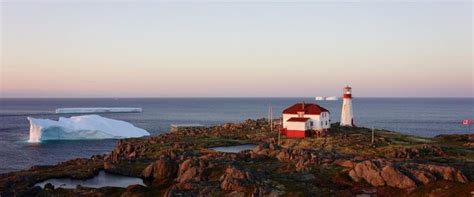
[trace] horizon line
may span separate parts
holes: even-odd
[[[0,99],[152,99],[175,98],[179,99],[194,98],[224,98],[222,99],[229,98],[315,98],[315,96],[234,96],[236,97],[230,96],[153,96],[123,97],[113,97],[109,96],[99,97],[87,97],[89,96],[81,97],[50,97],[44,96],[46,97],[0,97]],[[356,97],[358,96],[354,97],[355,98],[470,98],[474,99],[474,96],[469,97],[463,96],[458,97],[454,96],[439,97],[435,96],[432,97],[428,96],[390,96],[386,97],[366,96]],[[342,96],[338,96],[337,99],[342,98]]]

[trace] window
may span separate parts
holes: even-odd
[[[321,121],[321,126],[323,126],[323,121]]]
[[[328,121],[326,121],[326,127],[328,125]]]
[[[310,121],[310,125],[312,128],[313,124],[313,121]]]

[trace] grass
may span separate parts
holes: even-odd
[[[182,139],[184,142],[191,143],[198,147],[205,148],[220,146],[230,146],[248,144],[252,143],[251,141],[245,140],[227,138],[223,137],[211,136],[208,136],[204,137],[186,137]]]

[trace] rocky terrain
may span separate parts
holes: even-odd
[[[187,129],[178,132],[143,138],[119,140],[115,149],[109,155],[97,155],[87,159],[78,159],[60,163],[54,166],[36,166],[27,170],[0,175],[0,196],[177,196],[474,196],[474,135],[444,135],[433,138],[423,138],[382,130],[376,130],[374,143],[371,143],[371,133],[369,129],[340,127],[334,124],[326,136],[318,138],[293,139],[282,137],[279,146],[277,132],[271,132],[267,120],[248,120],[238,124],[230,123],[214,127]],[[51,184],[42,189],[34,184],[52,178],[65,178],[86,179],[95,176],[101,170],[115,174],[144,178],[147,186],[133,185],[126,188],[103,187],[98,189],[82,187],[74,189],[55,188]],[[213,151],[209,147],[237,145],[256,144],[255,149],[238,153],[225,153]]]

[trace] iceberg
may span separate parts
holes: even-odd
[[[29,117],[28,118],[30,125],[30,134],[28,142],[33,143],[37,143],[43,140],[69,140],[92,139],[108,139],[131,138],[151,135],[146,130],[136,127],[130,123],[123,121],[106,118],[98,115],[83,115],[81,116],[73,116],[69,118],[60,117],[58,121],[47,119],[41,119]]]
[[[316,99],[314,100],[320,100],[318,101],[325,100],[325,97],[319,96],[314,98]]]
[[[326,100],[329,101],[337,101],[338,99],[338,97],[334,96],[330,96],[332,97],[327,97]]]
[[[108,108],[104,107],[101,107],[97,108],[60,108],[56,109],[56,113],[60,114],[63,113],[121,113],[134,112],[138,112],[138,113],[142,112],[142,108],[124,108],[116,107]]]

